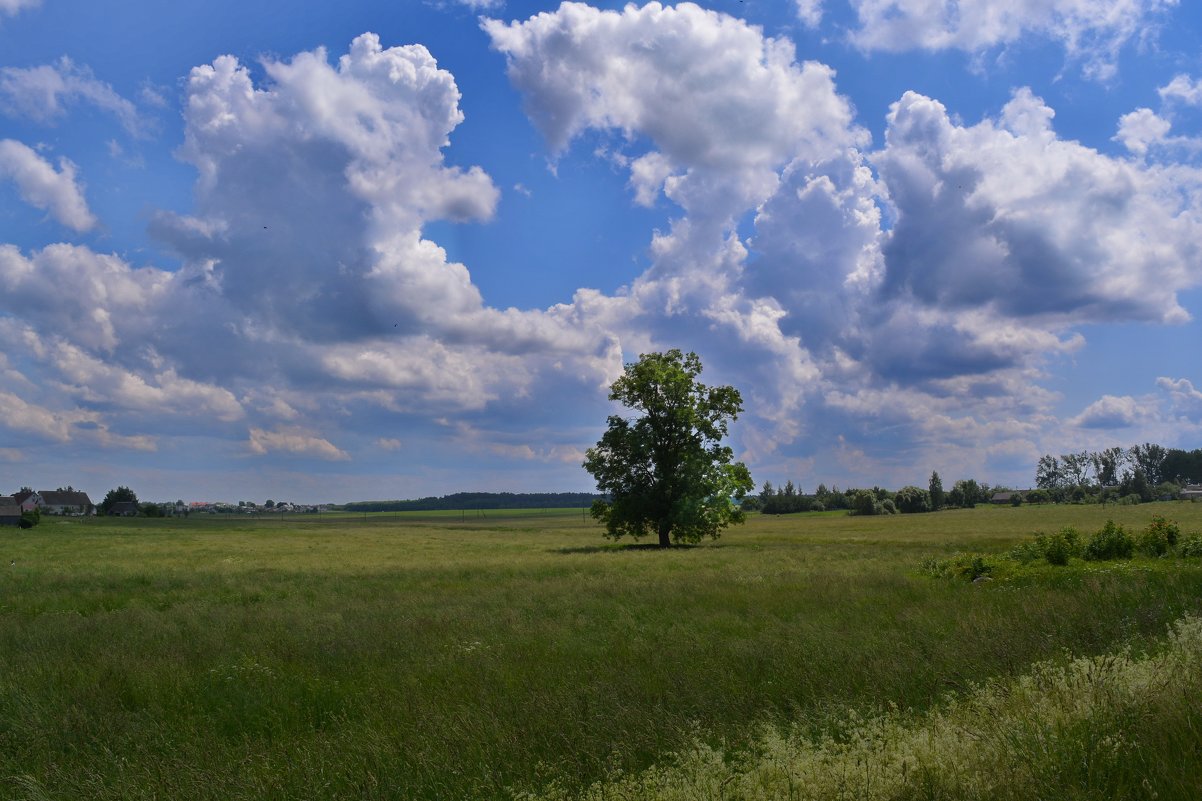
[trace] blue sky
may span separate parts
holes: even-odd
[[[735,384],[746,401],[731,442],[759,481],[898,487],[940,475],[1027,487],[1039,455],[1152,441],[1175,447],[1202,447],[1202,161],[1202,19],[1175,0],[794,0],[632,5],[501,1],[119,3],[73,0],[0,0],[0,472],[9,487],[76,485],[98,496],[121,483],[152,499],[341,501],[479,490],[542,491],[591,489],[580,462],[611,411],[605,388],[638,353],[675,347],[700,353],[706,382]]]

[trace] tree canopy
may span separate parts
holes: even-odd
[[[721,529],[744,520],[739,502],[754,486],[748,469],[742,462],[732,463],[733,449],[722,444],[731,423],[743,409],[740,393],[731,386],[708,387],[695,379],[703,368],[697,355],[673,349],[663,353],[642,354],[637,362],[626,365],[624,374],[613,383],[609,398],[641,414],[633,419],[610,415],[606,431],[595,447],[588,449],[583,466],[595,477],[599,489],[610,497],[593,503],[592,516],[606,524],[606,536],[615,539],[655,534],[661,547],[676,542],[698,542],[705,536],[718,537]]]
[[[100,505],[99,509],[102,514],[106,514],[111,509],[113,505],[119,502],[131,502],[137,504],[138,500],[136,495],[132,489],[124,486],[120,486],[109,491]]]

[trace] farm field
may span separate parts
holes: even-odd
[[[931,577],[922,565],[961,552],[1002,553],[1032,533],[1072,525],[1088,534],[1110,519],[1139,531],[1158,513],[1178,521],[1183,534],[1202,532],[1202,504],[1161,503],[1138,506],[1058,506],[956,510],[924,515],[855,518],[838,513],[752,518],[715,542],[667,551],[613,545],[580,510],[298,516],[285,519],[49,520],[32,530],[0,532],[0,799],[406,799],[505,798],[524,793],[571,797],[590,788],[596,797],[696,797],[694,779],[720,798],[736,772],[796,743],[855,739],[847,722],[881,716],[910,734],[964,723],[952,698],[993,698],[979,707],[1001,722],[1025,681],[1075,657],[1102,657],[1118,667],[1164,653],[1168,628],[1185,615],[1202,613],[1202,558],[1037,565],[987,583]],[[1147,699],[1115,738],[1084,723],[1085,753],[1067,754],[1047,781],[1049,798],[1196,798],[1202,791],[1202,666],[1173,663],[1140,687]],[[867,790],[849,798],[956,798],[929,777],[909,794]],[[1055,750],[1033,718],[1024,737]]]

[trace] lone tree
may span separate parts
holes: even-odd
[[[588,450],[583,466],[595,477],[599,489],[611,498],[593,502],[592,516],[606,524],[606,536],[615,539],[656,534],[661,548],[676,542],[697,542],[707,535],[716,539],[724,526],[745,520],[739,502],[755,486],[744,463],[732,463],[733,449],[722,444],[728,425],[743,410],[740,393],[731,386],[708,387],[695,380],[702,368],[698,355],[673,349],[665,353],[642,354],[638,362],[626,365],[624,375],[613,383],[609,397],[642,414],[632,420],[610,415],[607,430],[595,447]]]

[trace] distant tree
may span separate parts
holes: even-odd
[[[267,499],[265,503],[265,508],[269,509],[273,509],[276,505],[275,501],[271,499]]]
[[[633,420],[611,415],[601,441],[587,451],[583,466],[597,481],[598,489],[610,498],[593,502],[592,516],[605,523],[607,537],[656,535],[661,548],[674,542],[696,542],[705,536],[716,537],[728,524],[744,522],[739,502],[755,485],[744,463],[732,463],[733,449],[723,444],[729,425],[743,409],[740,393],[731,386],[708,387],[695,380],[703,368],[697,355],[673,349],[665,353],[642,354],[636,363],[627,364],[623,375],[612,384],[609,398],[641,414]]]
[[[57,491],[62,492],[75,492],[74,486],[68,485],[65,487],[59,487]]]
[[[1054,456],[1047,454],[1040,458],[1037,467],[1035,481],[1037,487],[1050,491],[1055,491],[1065,484],[1063,468],[1059,460]]]
[[[1126,458],[1126,453],[1121,447],[1111,447],[1099,452],[1090,454],[1090,458],[1094,471],[1096,482],[1103,487],[1111,487],[1119,484],[1119,471]]]
[[[1143,472],[1145,480],[1152,485],[1158,485],[1167,478],[1172,478],[1176,476],[1165,476],[1163,468],[1168,455],[1166,449],[1159,445],[1151,443],[1145,443],[1131,448],[1129,452],[1132,463]]]
[[[165,516],[161,506],[157,503],[149,502],[148,503],[140,504],[139,508],[142,515],[146,517],[155,518],[160,518]]]
[[[1088,452],[1084,451],[1077,453],[1061,454],[1060,461],[1063,469],[1065,481],[1071,485],[1082,486],[1088,483],[1089,472],[1092,463]]]
[[[973,508],[979,500],[981,492],[980,486],[974,479],[957,480],[947,498],[951,505],[964,508]]]
[[[769,481],[765,481],[761,490],[759,497],[762,506],[774,497],[774,489],[772,483]]]
[[[1037,488],[1026,493],[1026,499],[1027,503],[1040,504],[1046,503],[1050,501],[1050,495],[1048,491],[1044,489]]]
[[[913,486],[907,486],[895,493],[893,500],[899,512],[904,513],[919,513],[931,511],[932,506],[929,491]]]
[[[936,511],[943,507],[945,499],[945,495],[941,479],[937,472],[933,471],[930,478],[928,490],[931,508]]]
[[[109,491],[99,506],[99,510],[101,514],[107,514],[114,504],[121,502],[131,502],[138,505],[138,499],[134,491],[124,486],[120,486],[115,489]]]

